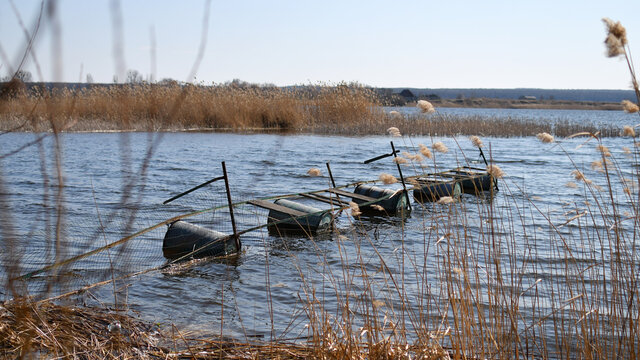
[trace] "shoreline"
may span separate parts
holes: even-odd
[[[437,108],[478,108],[515,109],[537,109],[560,110],[593,110],[622,111],[622,107],[620,103],[610,102],[584,101],[558,100],[533,100],[486,98],[469,98],[467,99],[440,99],[428,100]],[[404,107],[415,107],[417,102],[409,102]]]

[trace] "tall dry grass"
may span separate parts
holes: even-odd
[[[395,111],[387,113],[382,109],[379,94],[371,88],[352,83],[285,88],[252,86],[240,86],[233,84],[209,86],[188,84],[182,85],[174,83],[161,84],[95,85],[75,91],[68,88],[38,89],[20,92],[13,96],[0,99],[0,130],[37,131],[119,131],[165,131],[198,130],[229,131],[282,131],[327,134],[361,135],[384,134],[389,127],[398,127],[402,133],[409,135],[475,135],[511,137],[516,136],[531,136],[544,131],[563,138],[577,132],[599,132],[603,136],[619,136],[619,129],[611,127],[603,128],[564,121],[556,123],[518,118],[494,118],[483,116],[455,116],[436,113],[429,102],[419,103],[424,114],[403,115]]]
[[[358,127],[383,121],[385,117],[374,91],[358,84],[343,84],[296,88],[286,88],[224,85],[214,86],[170,84],[166,85],[147,84],[95,86],[75,91],[66,88],[49,90],[38,89],[0,100],[0,118],[4,130],[24,122],[23,131],[50,131],[50,118],[66,130],[81,131],[120,130],[148,131],[202,129],[311,131],[322,131],[326,129]]]

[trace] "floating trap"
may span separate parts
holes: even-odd
[[[272,203],[260,200],[252,200],[249,203],[269,210],[267,225],[270,232],[274,232],[278,233],[285,232],[296,232],[315,233],[330,230],[333,222],[333,216],[329,210],[323,210],[293,201],[285,199],[279,199]]]
[[[238,252],[235,239],[233,235],[229,235],[180,220],[170,224],[163,241],[163,254],[165,258],[172,259],[177,259],[187,255],[191,258],[198,258],[210,256],[223,256]]]
[[[413,192],[414,199],[419,202],[428,202],[437,201],[442,197],[448,196],[451,197],[459,197],[463,191],[459,181],[453,180],[442,180],[435,178],[416,178],[417,185]]]
[[[354,195],[360,195],[358,196],[353,196],[353,201],[359,205],[360,209],[363,213],[385,213],[391,215],[399,214],[409,209],[409,202],[406,195],[406,191],[402,189],[397,190],[385,189],[371,185],[361,184],[354,189]]]

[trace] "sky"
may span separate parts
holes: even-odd
[[[55,12],[45,12],[32,49],[36,56],[28,56],[23,68],[31,72],[35,81],[85,82],[88,74],[97,82],[124,81],[126,70],[135,69],[146,79],[160,80],[166,78],[207,84],[222,83],[236,79],[254,83],[284,85],[353,82],[378,87],[458,88],[630,89],[628,68],[622,60],[606,58],[603,42],[605,34],[602,16],[619,21],[626,27],[632,51],[640,52],[640,1],[636,0],[530,0],[439,1],[339,0],[308,1],[304,0],[193,0],[177,1],[155,0],[61,0],[54,2]],[[27,43],[21,21],[30,34],[36,26],[41,0],[0,0],[0,77],[4,77],[21,62]]]

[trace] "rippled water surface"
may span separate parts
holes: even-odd
[[[630,114],[623,111],[599,110],[573,110],[569,109],[565,110],[549,109],[511,109],[505,108],[501,109],[489,108],[438,108],[437,113],[443,116],[451,115],[456,116],[475,116],[491,118],[535,120],[554,124],[559,122],[576,123],[583,125],[591,125],[601,127],[607,127],[609,126],[618,127],[635,124],[638,120],[637,114]],[[419,110],[414,107],[389,107],[388,110],[395,110],[407,114],[418,114]]]
[[[438,250],[447,232],[467,229],[469,252],[482,248],[482,238],[474,235],[482,232],[489,199],[466,195],[451,210],[436,204],[421,206],[415,202],[409,218],[367,218],[357,221],[344,210],[337,219],[335,232],[310,239],[302,236],[277,237],[263,229],[242,235],[243,251],[237,258],[202,262],[181,270],[149,272],[134,279],[90,290],[81,299],[87,303],[124,302],[146,319],[161,323],[173,322],[193,330],[242,337],[298,336],[305,333],[307,304],[312,296],[318,299],[329,313],[336,312],[345,296],[378,298],[390,309],[401,307],[387,274],[403,284],[410,305],[417,308],[437,299],[425,295],[425,288],[437,289],[442,282],[444,254]],[[330,187],[325,165],[329,161],[337,185],[377,178],[382,171],[398,175],[391,158],[364,165],[363,160],[390,151],[390,139],[399,150],[415,153],[418,145],[442,141],[450,151],[424,163],[425,168],[403,165],[405,175],[465,165],[484,166],[478,152],[466,138],[313,136],[309,135],[247,135],[210,133],[120,134],[62,134],[61,138],[64,184],[65,221],[61,226],[70,255],[80,254],[182,213],[225,204],[219,184],[190,194],[173,203],[162,206],[163,200],[221,174],[221,161],[226,161],[234,202]],[[506,253],[514,263],[531,261],[520,285],[524,289],[542,277],[558,274],[553,268],[564,264],[556,247],[557,236],[548,237],[549,223],[561,224],[573,215],[567,211],[584,208],[585,189],[565,187],[576,167],[596,179],[591,163],[600,158],[593,142],[582,146],[584,138],[561,141],[561,145],[543,144],[534,138],[485,138],[485,153],[507,174],[492,202],[500,228],[516,244]],[[2,160],[1,169],[13,222],[2,227],[19,235],[24,272],[45,266],[56,251],[45,239],[54,238],[57,176],[52,137],[47,137],[41,149],[36,144]],[[74,262],[56,276],[64,280],[61,289],[70,290],[100,280],[163,265],[162,242],[166,226],[162,225],[133,239],[127,246]],[[238,208],[240,230],[266,222],[266,212],[244,206]],[[227,233],[231,230],[225,211],[194,217],[194,221]],[[7,134],[0,137],[3,154],[35,139],[38,134]],[[604,139],[616,159],[627,161],[622,146],[632,146],[627,138]],[[433,308],[427,316],[429,326],[438,327],[438,312]],[[308,177],[306,171],[314,166],[322,170],[324,177]],[[46,283],[47,274],[31,279],[32,284]],[[593,250],[576,243],[570,245],[576,252]],[[372,281],[366,286],[361,275],[364,267]],[[632,177],[633,168],[622,163],[623,172]],[[149,148],[153,149],[149,163],[144,162]],[[451,221],[451,215],[465,220]],[[619,187],[615,196],[624,196]],[[449,221],[444,228],[435,225]],[[434,296],[447,297],[434,290]],[[42,290],[34,284],[33,291]]]

